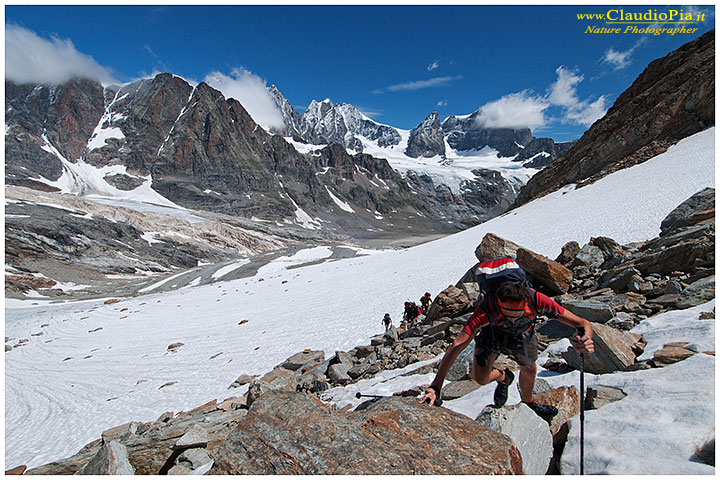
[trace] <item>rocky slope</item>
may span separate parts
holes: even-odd
[[[569,184],[587,185],[612,172],[640,163],[661,153],[681,139],[715,124],[714,72],[715,34],[713,30],[663,57],[652,62],[626,91],[621,94],[605,116],[593,124],[574,147],[532,178],[519,194],[512,206],[518,206]]]
[[[30,470],[28,474],[73,474],[82,468],[94,474],[120,473],[132,469],[139,474],[182,474],[207,472],[219,474],[366,474],[457,473],[556,474],[568,432],[567,421],[579,412],[579,393],[575,387],[552,388],[542,379],[536,380],[536,401],[557,406],[561,413],[546,423],[521,404],[486,409],[474,420],[442,408],[432,408],[417,401],[423,386],[396,392],[393,397],[360,402],[353,411],[326,404],[344,388],[385,371],[408,367],[400,375],[433,373],[438,361],[412,367],[415,362],[431,360],[443,351],[462,328],[477,293],[477,285],[464,278],[437,295],[426,318],[421,316],[418,325],[395,328],[347,352],[337,352],[327,360],[322,351],[305,350],[292,356],[258,379],[242,374],[228,389],[250,384],[244,396],[230,396],[219,404],[216,399],[186,412],[166,412],[154,422],[132,422],[109,429],[74,456]],[[714,297],[714,190],[708,189],[690,198],[665,218],[660,236],[642,244],[620,245],[608,238],[596,237],[582,247],[569,243],[555,262],[488,233],[475,252],[479,260],[513,253],[532,277],[536,287],[556,294],[556,300],[593,323],[596,352],[586,356],[585,370],[593,374],[663,368],[695,355],[707,354],[690,345],[668,344],[647,360],[637,360],[645,345],[641,336],[627,331],[641,320],[662,312],[699,305]],[[473,345],[468,346],[451,370],[442,394],[445,400],[460,398],[479,387],[468,378]],[[586,391],[586,410],[598,409],[627,396],[621,389],[597,386]],[[545,319],[538,324],[541,351],[551,342],[572,335],[572,329]],[[578,368],[578,358],[570,348],[561,355],[551,355],[543,367],[563,373]],[[697,453],[702,462],[713,462],[704,445]],[[501,355],[499,363],[516,371],[517,364]],[[700,317],[714,319],[714,312],[704,312]]]

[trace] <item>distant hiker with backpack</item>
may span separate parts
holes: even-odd
[[[421,306],[421,310],[422,314],[427,315],[432,298],[430,293],[429,292],[425,292],[425,294],[420,298]]]
[[[501,407],[507,402],[508,390],[515,377],[510,369],[499,370],[493,366],[500,353],[508,355],[520,365],[519,385],[522,401],[542,417],[552,417],[558,413],[556,407],[534,403],[533,391],[537,370],[538,345],[534,329],[536,316],[546,315],[574,328],[583,327],[585,333],[583,337],[575,336],[570,340],[573,346],[580,354],[594,352],[592,337],[593,332],[591,323],[567,310],[545,295],[528,287],[524,272],[513,259],[504,258],[478,264],[475,268],[478,283],[485,294],[462,330],[443,356],[434,380],[426,390],[421,402],[432,404],[441,396],[441,390],[446,376],[460,353],[467,347],[475,335],[476,344],[471,370],[472,379],[481,385],[497,382],[494,397],[495,407]]]
[[[385,327],[385,331],[387,332],[390,328],[392,324],[392,321],[389,313],[386,313],[384,317],[383,318],[382,323],[383,323]]]
[[[404,306],[403,321],[406,322],[407,328],[412,328],[418,316],[422,313],[419,307],[413,302],[405,302]]]

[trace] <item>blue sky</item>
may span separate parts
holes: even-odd
[[[59,82],[70,68],[123,82],[166,70],[194,82],[205,81],[250,103],[259,86],[275,84],[300,112],[312,99],[351,103],[378,122],[410,130],[435,109],[442,118],[454,114],[468,114],[482,107],[487,126],[531,126],[534,136],[549,136],[559,142],[577,138],[607,109],[649,63],[715,27],[714,6],[652,6],[648,5],[582,6],[382,6],[243,6],[239,5],[193,6],[152,5],[148,6],[6,6],[6,78],[30,81],[53,70]],[[587,26],[607,27],[604,20],[577,20],[578,13],[606,13],[612,9],[639,13],[675,10],[693,14],[706,13],[705,20],[684,26],[698,29],[694,34],[652,35],[646,33],[586,34]],[[639,24],[639,28],[672,28],[680,26]]]

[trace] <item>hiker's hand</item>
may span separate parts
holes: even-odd
[[[570,340],[572,345],[578,353],[594,353],[594,344],[592,338],[585,335],[581,337],[577,335]]]
[[[421,398],[421,403],[427,403],[432,406],[433,405],[434,405],[437,398],[437,394],[435,390],[431,388],[427,388],[424,393],[424,395],[422,399]]]

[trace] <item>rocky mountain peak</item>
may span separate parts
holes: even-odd
[[[484,126],[480,119],[481,112],[479,108],[469,116],[451,116],[442,123],[442,127],[447,137],[448,145],[457,150],[480,150],[488,145],[498,151],[499,155],[505,157],[511,157],[521,152],[533,139],[530,128],[513,129],[509,128],[489,128]]]
[[[439,114],[433,110],[421,123],[411,130],[407,147],[405,151],[406,155],[414,158],[423,157],[432,157],[438,155],[445,157],[445,150],[444,133],[440,121]]]

